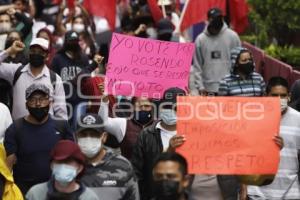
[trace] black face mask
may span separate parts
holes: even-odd
[[[73,42],[69,43],[66,43],[65,46],[65,50],[67,51],[76,52],[80,52],[81,50],[81,48],[78,42]]]
[[[49,104],[48,106],[42,107],[37,108],[31,107],[28,106],[28,110],[31,116],[35,118],[36,120],[40,122],[41,121],[48,115],[49,109]]]
[[[179,188],[179,182],[175,181],[167,180],[163,180],[161,181],[154,181],[154,191],[158,200],[177,200],[180,198],[181,194],[181,193],[178,192]]]
[[[138,122],[143,125],[145,125],[151,121],[152,119],[152,111],[140,111],[138,112],[134,112],[134,119]]]
[[[45,57],[43,55],[37,54],[29,54],[29,60],[30,66],[35,67],[33,68],[37,68],[43,66],[45,63]]]
[[[254,65],[252,61],[249,62],[244,64],[238,64],[238,71],[239,71],[245,75],[247,76],[254,71]]]
[[[207,29],[208,31],[211,35],[217,35],[221,30],[223,26],[223,22],[224,23],[222,18],[220,17],[216,17],[218,18],[213,19],[209,24]]]

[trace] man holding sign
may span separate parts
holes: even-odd
[[[267,88],[267,92],[268,96],[276,96],[280,97],[281,109],[280,136],[284,138],[285,143],[283,148],[280,153],[280,160],[279,169],[276,174],[274,181],[269,185],[259,187],[253,186],[248,186],[248,196],[250,200],[259,199],[300,199],[300,188],[298,179],[299,165],[297,155],[297,151],[300,147],[300,123],[299,125],[300,118],[300,114],[295,110],[288,106],[289,97],[288,86],[288,82],[284,79],[280,77],[274,77],[269,80]]]

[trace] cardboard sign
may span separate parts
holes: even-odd
[[[140,38],[113,33],[106,75],[106,80],[105,89],[108,94],[130,96],[141,96],[160,99],[165,90],[171,87],[178,87],[184,89],[187,87],[192,58],[194,51],[194,43],[179,43]]]
[[[177,110],[177,133],[186,136],[186,142],[177,151],[188,159],[189,169],[189,173],[202,174],[276,174],[279,162],[279,148],[273,140],[274,136],[279,134],[280,118],[281,118],[279,98],[259,97],[249,97],[178,97]]]

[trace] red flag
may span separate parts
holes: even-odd
[[[149,8],[150,8],[150,11],[155,22],[158,22],[161,18],[162,20],[163,16],[162,12],[157,3],[157,0],[147,0]]]
[[[85,0],[83,4],[83,5],[89,12],[90,13],[95,16],[98,16],[106,18],[109,24],[111,29],[114,30],[115,26],[116,13],[116,9],[117,5],[116,4],[116,0]]]
[[[216,7],[220,8],[222,10],[224,15],[226,14],[226,0],[187,0],[184,8],[183,11],[181,18],[180,30],[183,31],[194,24],[204,21],[207,19],[207,13],[209,9]]]
[[[230,20],[232,28],[238,33],[243,33],[249,25],[248,18],[249,7],[246,1],[247,0],[230,0],[229,2],[230,16]]]

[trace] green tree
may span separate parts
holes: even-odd
[[[254,27],[254,31],[258,38],[258,42],[260,47],[265,47],[275,38],[280,46],[291,45],[295,39],[300,33],[300,0],[248,0],[248,2],[253,9],[250,13],[249,17],[253,27]]]

